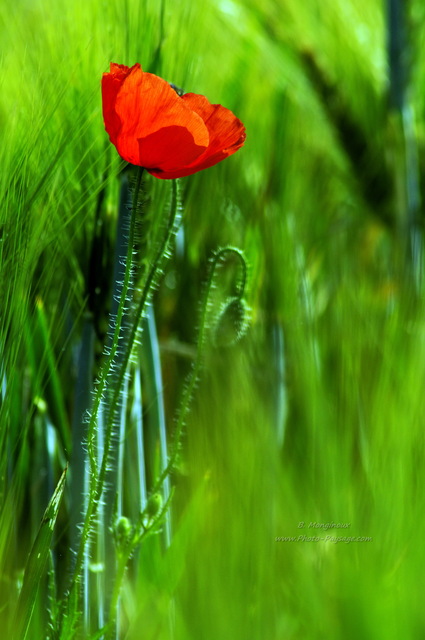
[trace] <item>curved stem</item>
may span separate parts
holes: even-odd
[[[197,344],[197,351],[194,365],[188,383],[185,387],[177,416],[171,451],[168,463],[160,475],[151,493],[158,491],[165,479],[171,471],[175,463],[178,453],[181,436],[185,420],[192,396],[203,362],[203,354],[207,324],[206,320],[208,311],[210,294],[213,287],[215,273],[218,265],[228,254],[235,256],[239,261],[242,267],[242,275],[237,287],[237,296],[242,298],[246,286],[247,270],[245,259],[242,252],[237,248],[228,246],[220,249],[213,256],[205,288]]]

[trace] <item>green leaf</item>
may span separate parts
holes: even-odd
[[[45,573],[50,552],[50,547],[54,529],[65,485],[66,474],[68,467],[66,467],[61,476],[54,493],[47,507],[42,519],[39,530],[30,553],[25,569],[22,588],[20,594],[17,604],[15,626],[15,633],[14,638],[17,640],[25,640],[31,620],[39,585]]]

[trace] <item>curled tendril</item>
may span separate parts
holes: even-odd
[[[248,325],[247,319],[248,315],[248,308],[246,302],[243,297],[229,297],[222,306],[213,328],[213,339],[215,347],[230,347],[237,343],[245,333]]]
[[[182,397],[175,421],[175,428],[168,463],[160,475],[153,489],[153,494],[159,491],[165,479],[171,472],[176,462],[180,446],[181,436],[195,386],[197,382],[203,361],[210,308],[211,295],[216,283],[217,268],[225,263],[231,258],[236,259],[240,266],[239,276],[234,286],[235,292],[231,299],[231,306],[238,307],[240,312],[247,309],[244,299],[247,281],[247,264],[243,252],[238,248],[227,246],[217,250],[212,257],[204,290],[199,327],[196,358]],[[243,319],[244,331],[246,327],[246,314]],[[242,332],[242,318],[238,323]]]

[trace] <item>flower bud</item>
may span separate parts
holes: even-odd
[[[130,534],[132,527],[130,520],[126,517],[122,516],[116,519],[114,527],[114,531],[113,531],[115,539],[118,545],[125,543]]]
[[[162,507],[163,501],[162,497],[160,493],[154,493],[149,499],[144,513],[148,516],[149,520],[153,518],[158,514]]]

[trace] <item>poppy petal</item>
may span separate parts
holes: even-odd
[[[124,77],[120,75],[118,80],[121,84],[115,95],[115,85],[111,91],[107,83],[108,95],[113,101],[113,116],[110,120],[111,131],[108,130],[108,123],[105,117],[105,125],[112,141],[117,147],[119,153],[128,162],[149,168],[151,155],[158,157],[154,149],[149,147],[149,139],[155,144],[159,139],[164,140],[163,136],[153,138],[149,137],[165,127],[170,134],[170,128],[186,129],[184,139],[178,136],[180,143],[185,144],[184,155],[187,163],[193,162],[207,147],[209,143],[208,131],[201,117],[188,106],[181,99],[166,81],[152,74],[143,72],[140,65],[135,65]],[[171,166],[166,155],[171,149],[170,145],[163,159],[163,163],[157,163],[153,166],[160,169],[164,166]],[[175,134],[171,139],[171,144],[175,144]],[[147,155],[140,155],[143,150]],[[119,119],[119,129],[116,125]]]
[[[188,93],[182,96],[182,100],[195,112],[201,116],[209,133],[210,141],[207,149],[190,164],[177,171],[150,171],[155,177],[168,179],[187,176],[206,168],[210,167],[236,152],[244,143],[246,136],[244,125],[230,110],[218,104],[212,104],[202,95]]]
[[[172,125],[164,127],[153,133],[139,140],[139,157],[143,159],[143,166],[149,171],[155,170],[168,171],[178,170],[179,167],[185,167],[204,152],[206,146],[200,146],[195,144],[193,136],[185,126]]]
[[[115,104],[118,93],[125,79],[134,68],[140,68],[140,63],[131,68],[120,64],[110,63],[110,73],[104,73],[102,77],[102,96],[103,116],[106,130],[109,134],[111,142],[116,146],[118,137],[121,127],[121,121],[115,110]]]
[[[194,111],[200,115],[208,129],[210,137],[209,151],[216,151],[220,149],[229,149],[234,146],[241,146],[246,138],[245,128],[242,122],[228,109],[219,104],[211,104],[205,96],[191,93],[188,93],[182,96],[182,100]]]
[[[187,94],[181,96],[162,78],[143,71],[139,63],[131,67],[111,63],[110,72],[103,74],[102,85],[103,114],[106,131],[122,158],[133,164],[145,167],[151,174],[159,178],[174,178],[186,176],[216,164],[236,151],[245,143],[245,126],[231,111],[220,105],[210,103],[203,95]]]

